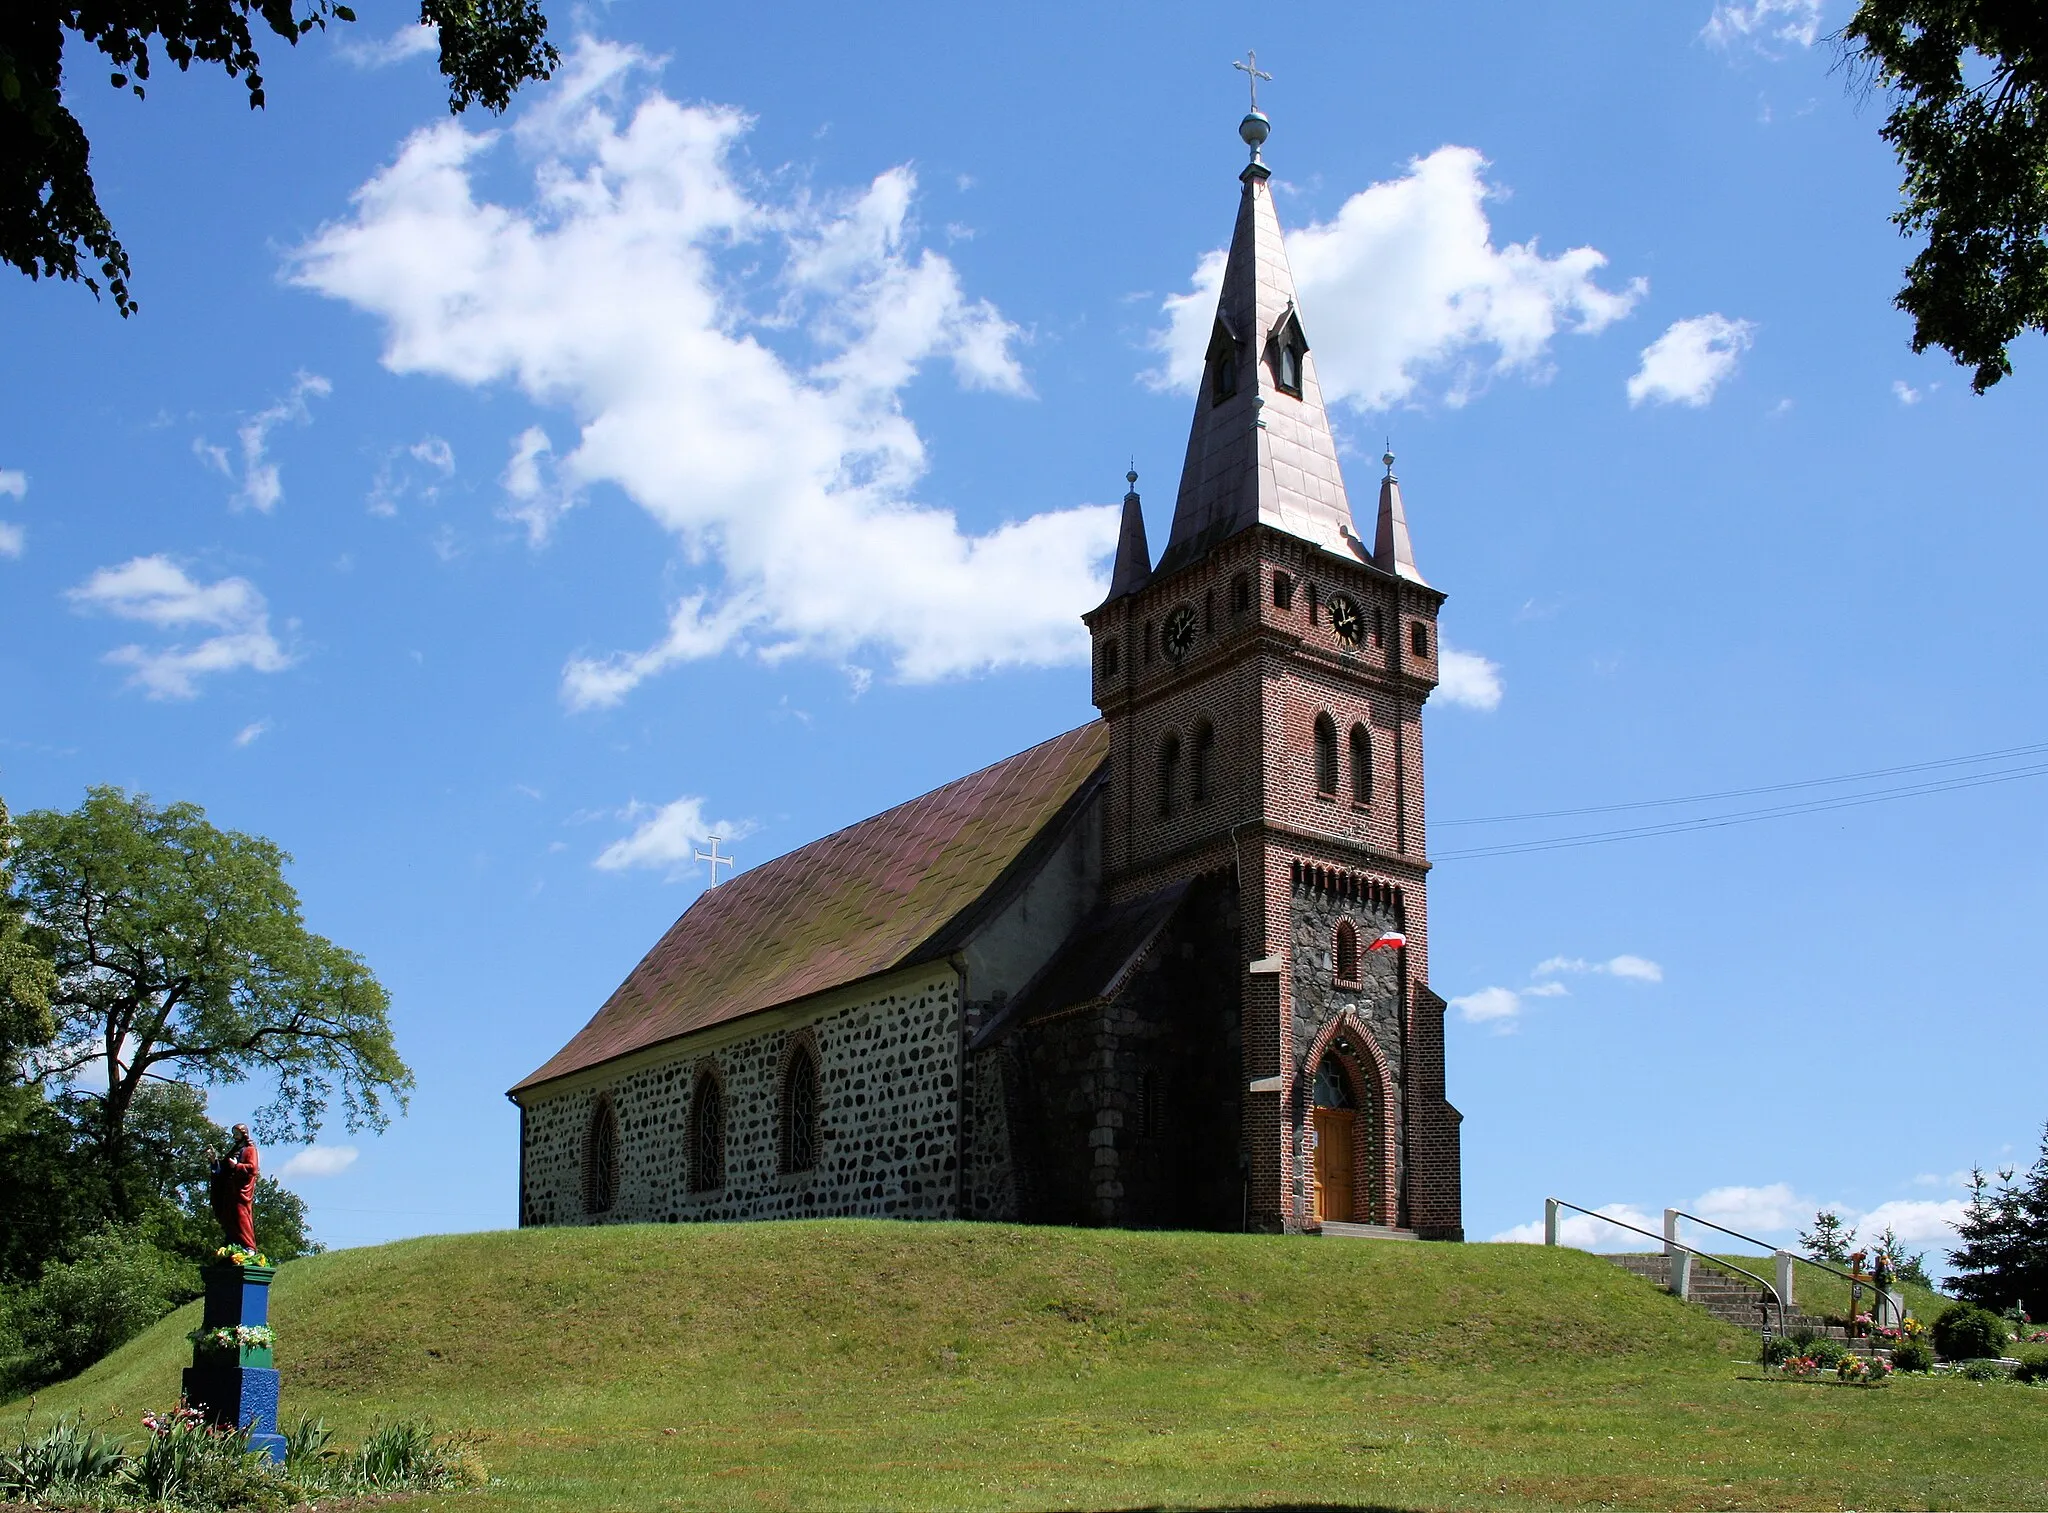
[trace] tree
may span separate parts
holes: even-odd
[[[31,942],[51,960],[57,980],[50,1002],[57,1032],[30,1060],[33,1074],[49,1087],[76,1086],[91,1105],[88,1128],[118,1219],[138,1216],[134,1119],[145,1087],[161,1083],[232,1084],[257,1075],[274,1081],[274,1093],[252,1122],[264,1140],[310,1140],[337,1097],[349,1128],[383,1128],[389,1102],[403,1107],[413,1080],[391,1041],[387,994],[359,957],[307,929],[283,868],[291,858],[267,839],[215,828],[196,804],[155,805],[145,796],[97,786],[71,814],[39,809],[22,817],[16,867]]]
[[[1937,1291],[1936,1284],[1925,1268],[1926,1253],[1904,1254],[1903,1245],[1892,1226],[1887,1225],[1876,1240],[1876,1249],[1888,1257],[1896,1280]]]
[[[2048,12],[2035,0],[1864,0],[1837,36],[1853,69],[1894,96],[1893,108],[1881,132],[1903,167],[1902,208],[1892,217],[1904,235],[1927,234],[1927,244],[1909,265],[1896,305],[1914,318],[1913,350],[1939,346],[1963,366],[1973,368],[1972,387],[1979,395],[2012,371],[2007,345],[2026,330],[2048,331]]]
[[[264,0],[211,0],[204,4],[164,4],[155,0],[8,0],[0,8],[0,257],[29,276],[81,281],[98,296],[95,264],[118,311],[133,314],[129,260],[97,198],[89,166],[90,145],[82,126],[66,106],[63,64],[67,33],[99,50],[111,65],[110,85],[143,98],[150,75],[152,42],[183,72],[196,62],[219,65],[230,77],[242,77],[252,110],[263,108],[266,93],[251,19],[291,46],[313,30],[356,19],[350,7],[336,1]],[[477,103],[501,112],[520,83],[550,76],[558,62],[538,0],[420,0],[420,23],[438,27],[441,70],[447,81],[451,113]]]
[[[16,1096],[21,1092],[20,1059],[29,1049],[48,1043],[56,1030],[49,1005],[57,983],[52,965],[25,936],[21,906],[12,893],[12,859],[19,840],[4,800],[0,800],[0,1134],[10,1128],[22,1105]]]
[[[1810,1259],[1837,1265],[1846,1263],[1856,1239],[1854,1227],[1845,1227],[1837,1213],[1824,1210],[1817,1213],[1813,1231],[1799,1234],[1798,1242]]]
[[[1995,1183],[1980,1170],[1972,1172],[1971,1198],[1956,1229],[1963,1244],[1948,1256],[1954,1271],[1951,1290],[1968,1301],[1999,1311],[2021,1306],[2036,1314],[2048,1311],[2048,1128],[2044,1128],[2040,1155],[2023,1178],[2010,1169],[2000,1170]]]

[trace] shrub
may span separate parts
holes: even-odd
[[[157,1248],[133,1230],[110,1226],[80,1244],[78,1259],[47,1265],[39,1282],[16,1293],[11,1301],[12,1329],[20,1342],[16,1386],[30,1388],[71,1376],[122,1344],[197,1293],[195,1272],[187,1263]]]
[[[1995,1313],[1972,1304],[1959,1302],[1951,1305],[1938,1316],[1933,1327],[1934,1344],[1942,1357],[1952,1361],[1965,1361],[2002,1356],[2008,1333],[2005,1321]]]
[[[2020,1355],[2020,1364],[2011,1372],[2014,1381],[2030,1384],[2048,1384],[2048,1353],[2029,1351]]]
[[[1961,1366],[1960,1373],[1964,1378],[1979,1383],[2010,1380],[2009,1370],[1995,1359],[1971,1359]]]
[[[1784,1337],[1802,1351],[1821,1337],[1818,1331],[1809,1325],[1799,1325],[1788,1331]]]
[[[1781,1365],[1800,1351],[1789,1336],[1779,1335],[1762,1341],[1758,1357],[1759,1364],[1769,1366]]]
[[[1905,1372],[1930,1372],[1936,1360],[1932,1348],[1921,1339],[1906,1339],[1893,1348],[1891,1358],[1894,1369]]]
[[[1832,1369],[1851,1353],[1843,1343],[1832,1338],[1819,1338],[1806,1348],[1804,1353],[1823,1369]]]

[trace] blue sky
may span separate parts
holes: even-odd
[[[1963,1168],[2032,1154],[2044,1111],[2023,1069],[2042,1065],[2043,786],[2020,757],[1714,803],[1477,826],[1452,822],[1752,789],[2043,743],[2036,563],[2048,548],[2037,454],[2048,348],[2023,340],[2014,377],[1981,399],[1944,358],[1910,354],[1881,101],[1855,97],[1824,40],[1845,2],[1294,7],[1258,19],[1218,5],[1051,6],[999,17],[968,7],[552,7],[566,66],[502,120],[455,120],[397,5],[265,59],[270,108],[252,115],[230,81],[166,68],[140,104],[71,65],[102,196],[134,258],[141,314],[124,323],[77,288],[0,282],[0,789],[15,808],[73,805],[95,781],[186,799],[288,848],[312,926],[364,954],[387,986],[419,1093],[381,1139],[330,1127],[293,1175],[332,1245],[513,1220],[517,1116],[501,1093],[576,1029],[705,881],[689,854],[713,828],[748,865],[1088,719],[1078,612],[1099,597],[1124,469],[1135,456],[1155,541],[1164,538],[1188,418],[1187,361],[1235,208],[1245,47],[1268,69],[1269,148],[1308,328],[1361,510],[1389,435],[1457,671],[1428,713],[1435,985],[1453,1000],[1450,1095],[1464,1111],[1467,1227],[1482,1238],[1537,1220],[1545,1194],[1644,1213],[1681,1203],[1778,1240],[1825,1201],[1938,1247]],[[1454,858],[1454,851],[1982,776],[1980,786],[1602,845]]]

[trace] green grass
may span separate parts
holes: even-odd
[[[1770,1380],[1749,1363],[1755,1341],[1592,1256],[1560,1248],[838,1222],[549,1230],[425,1239],[291,1262],[273,1290],[287,1416],[321,1414],[353,1441],[376,1419],[419,1414],[472,1434],[497,1483],[488,1491],[425,1501],[489,1509],[844,1508],[1092,1509],[1307,1504],[1350,1507],[2016,1507],[2048,1505],[2048,1390],[1915,1379],[1880,1390]],[[173,1399],[197,1309],[186,1309],[43,1400],[40,1409],[135,1412]]]

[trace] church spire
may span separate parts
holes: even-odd
[[[1381,459],[1387,470],[1381,484],[1372,561],[1383,570],[1413,582],[1427,586],[1415,562],[1397,477],[1394,472],[1395,458],[1390,446]]]
[[[1300,312],[1261,151],[1271,126],[1256,107],[1239,126],[1252,158],[1241,174],[1241,199],[1206,355],[1169,542],[1157,569],[1163,574],[1197,560],[1215,544],[1256,523],[1264,523],[1355,561],[1370,558],[1355,527]]]
[[[1129,488],[1124,498],[1120,532],[1108,598],[1113,600],[1143,588],[1152,576],[1151,560],[1139,496],[1135,487],[1138,476],[1134,467],[1126,475]]]

